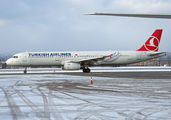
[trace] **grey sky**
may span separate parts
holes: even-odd
[[[154,31],[155,29],[160,28],[164,29],[160,46],[159,51],[171,51],[171,33],[171,20],[157,19],[133,18],[122,17],[106,16],[84,16],[84,13],[106,12],[109,13],[136,13],[159,14],[171,14],[171,0],[0,0],[0,40],[1,42],[0,53],[20,52],[31,51],[88,51],[92,50],[96,51],[113,50],[136,50],[141,47],[148,38]]]

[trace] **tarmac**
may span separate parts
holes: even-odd
[[[59,69],[36,69],[29,69],[26,75],[22,73],[22,69],[20,70],[0,70],[0,119],[16,120],[27,119],[60,120],[130,120],[136,120],[134,119],[143,120],[153,120],[160,119],[171,120],[171,86],[171,68],[129,68],[129,72],[127,68],[119,68],[115,71],[116,68],[111,69],[107,68],[94,68],[91,73],[83,73],[80,71],[64,71],[64,72]],[[92,77],[93,84],[89,84]]]
[[[78,72],[80,73],[55,73],[58,74],[68,75],[81,76],[88,76],[99,77],[103,77],[118,78],[128,78],[143,79],[171,79],[171,72],[169,71],[158,71],[154,72],[99,72],[83,73]]]

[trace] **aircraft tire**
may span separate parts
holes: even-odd
[[[90,73],[91,70],[88,68],[87,69],[87,73]]]
[[[90,73],[91,70],[88,68],[86,69],[85,67],[83,70],[84,73]]]

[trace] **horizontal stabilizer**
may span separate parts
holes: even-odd
[[[167,52],[156,52],[158,53],[153,52],[155,53],[150,53],[147,55],[151,56],[162,55],[162,56],[167,54],[165,53]]]

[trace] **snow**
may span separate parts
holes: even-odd
[[[12,120],[13,119],[41,119],[76,120],[74,119],[83,120],[102,120],[125,119],[129,120],[136,119],[149,119],[151,120],[162,119],[171,120],[171,115],[170,113],[171,109],[171,101],[170,103],[171,95],[171,79],[143,79],[121,78],[93,77],[94,84],[90,85],[90,77],[78,76],[72,76],[56,74],[48,74],[42,75],[39,74],[35,75],[6,75],[0,76],[0,119]],[[42,71],[46,71],[45,69]]]

